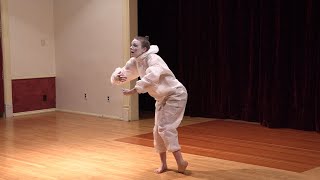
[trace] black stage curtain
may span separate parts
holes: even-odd
[[[320,22],[320,1],[316,0],[204,0],[163,0],[159,1],[149,0],[138,0],[138,31],[140,36],[148,35],[152,44],[157,44],[160,49],[159,54],[167,63],[178,79],[186,86],[189,96],[186,115],[201,117],[221,118],[259,122],[265,126],[273,128],[291,128],[305,130],[320,131]],[[145,108],[154,109],[154,101],[148,100],[148,96],[140,96],[142,112]]]

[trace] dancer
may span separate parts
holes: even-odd
[[[166,153],[168,151],[173,153],[178,166],[178,172],[184,173],[188,165],[188,162],[184,160],[181,152],[181,148],[178,141],[178,134],[177,129],[183,118],[187,101],[187,91],[183,84],[178,81],[175,76],[160,56],[156,54],[159,50],[157,45],[150,45],[148,37],[137,36],[133,40],[130,47],[131,57],[123,68],[116,68],[111,77],[111,84],[119,85],[130,81],[140,76],[140,80],[137,81],[135,87],[131,89],[122,89],[124,95],[132,95],[136,93],[144,93],[148,92],[156,101],[155,106],[155,123],[153,131],[154,143],[155,149],[159,154],[161,162],[161,166],[154,171],[157,173],[161,173],[167,170]]]

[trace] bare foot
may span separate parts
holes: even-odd
[[[165,172],[167,170],[167,166],[166,165],[162,165],[162,166],[156,169],[155,172],[155,173],[159,174]]]
[[[186,161],[184,161],[180,164],[178,164],[178,172],[180,173],[184,173],[188,165],[188,162]]]

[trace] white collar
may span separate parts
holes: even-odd
[[[145,59],[149,54],[155,54],[159,52],[159,49],[157,45],[151,45],[148,51],[142,54],[138,57],[136,59],[137,61],[141,61]]]

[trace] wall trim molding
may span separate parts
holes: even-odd
[[[117,120],[128,121],[128,122],[131,120],[124,119],[120,117],[107,115],[102,114],[90,113],[85,112],[77,111],[62,109],[57,109],[56,107],[56,111],[58,112],[61,111],[59,112],[64,112],[78,114],[93,116],[98,117],[113,119]]]
[[[13,113],[14,118],[16,116],[30,115],[33,114],[37,114],[49,112],[53,112],[56,111],[56,108],[52,108],[48,109],[44,109],[40,110],[29,111],[23,112]]]
[[[118,120],[123,120],[127,121],[127,120],[120,117],[107,115],[91,113],[83,112],[79,111],[75,111],[63,109],[53,108],[49,108],[51,109],[46,109],[31,111],[21,112],[17,113],[13,113],[13,117],[28,115],[37,114],[45,113],[50,112],[63,112],[77,114],[87,115],[92,116],[106,118]],[[129,119],[128,122],[130,121]]]
[[[12,80],[19,80],[34,79],[39,79],[52,78],[56,78],[56,76],[30,76],[28,77],[24,77],[16,78],[12,78]]]

